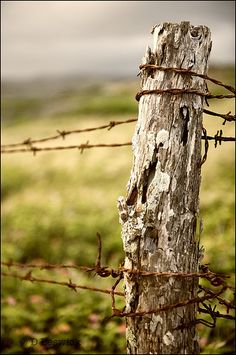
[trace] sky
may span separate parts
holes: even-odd
[[[1,1],[1,66],[2,78],[15,80],[65,75],[124,76],[133,77],[137,75],[138,68],[147,45],[152,45],[152,39],[151,30],[153,26],[165,22],[173,22],[190,21],[192,25],[205,25],[209,27],[212,34],[213,46],[210,59],[210,64],[233,64],[235,51],[234,44],[235,29],[234,1]]]

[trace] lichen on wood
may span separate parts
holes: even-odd
[[[139,102],[139,113],[135,133],[132,141],[133,155],[133,165],[127,188],[127,196],[118,198],[118,206],[122,228],[122,237],[125,254],[125,267],[150,271],[167,272],[198,272],[199,245],[195,238],[196,226],[199,210],[199,196],[201,164],[201,143],[203,102],[204,98],[196,94],[185,93],[176,95],[171,93],[142,95]],[[169,354],[197,354],[199,350],[194,322],[196,314],[196,304],[165,311],[157,315],[152,314],[136,317],[127,317],[127,353],[132,354],[150,353]],[[148,47],[141,64],[154,64],[159,66],[183,68],[202,74],[207,74],[208,58],[211,49],[210,30],[204,26],[193,27],[187,21],[180,24],[164,23],[153,28],[154,45],[152,50]],[[144,276],[125,273],[124,277],[125,283],[126,312],[136,312],[156,309],[163,305],[173,304],[196,296],[198,280],[188,278],[162,278],[154,276]],[[188,88],[206,91],[206,84],[202,78],[175,72],[145,69],[141,71],[141,90],[180,88]]]

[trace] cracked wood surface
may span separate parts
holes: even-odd
[[[122,237],[125,254],[125,267],[128,268],[162,272],[198,272],[199,244],[196,231],[196,227],[199,210],[199,193],[201,174],[201,143],[203,104],[204,98],[195,94],[187,94],[175,95],[167,93],[159,95],[151,94],[140,97],[138,120],[132,142],[133,154],[133,166],[127,188],[127,196],[118,198],[118,206],[122,228]],[[127,318],[127,353],[132,354],[195,354],[200,352],[194,323],[196,315],[196,304],[188,306],[140,317]],[[163,23],[153,29],[153,49],[147,48],[142,64],[153,64],[169,67],[185,68],[201,74],[207,74],[209,56],[211,48],[210,30],[204,26],[193,27],[187,21],[180,24]],[[124,274],[125,286],[126,312],[135,312],[156,309],[162,305],[171,304],[197,296],[198,279],[147,277]],[[205,81],[199,77],[167,71],[143,69],[141,73],[141,90],[180,88],[190,88],[202,91],[206,90]]]

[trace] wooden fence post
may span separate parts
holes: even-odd
[[[134,156],[133,165],[127,188],[127,198],[119,197],[118,204],[125,257],[125,268],[161,272],[198,272],[199,242],[197,238],[196,227],[199,210],[199,189],[200,185],[202,120],[204,96],[194,93],[146,93],[140,96],[138,121],[132,143]],[[199,354],[198,340],[195,328],[196,304],[191,304],[186,306],[149,314],[130,317],[126,317],[127,353],[132,354]],[[207,74],[207,63],[211,48],[210,31],[206,26],[193,27],[188,21],[180,24],[164,23],[153,28],[154,44],[153,50],[147,49],[142,64],[152,64],[164,67],[184,68],[202,74]],[[125,312],[139,312],[153,310],[165,305],[169,305],[196,297],[198,286],[198,278],[144,276],[127,273],[124,273],[126,307]],[[165,71],[144,67],[141,71],[141,90],[188,89],[206,93],[206,84],[202,78],[184,73],[178,73],[172,70]]]

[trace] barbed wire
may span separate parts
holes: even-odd
[[[94,131],[99,130],[106,129],[110,130],[114,127],[118,125],[135,122],[137,122],[137,118],[132,118],[134,119],[130,119],[121,121],[111,121],[104,125],[100,126],[93,127],[89,127],[84,129],[66,130],[57,130],[58,134],[56,135],[51,136],[37,139],[28,138],[24,140],[21,142],[16,143],[2,144],[1,146],[2,152],[5,152],[5,149],[22,146],[22,145],[31,146],[36,143],[41,143],[61,138],[66,139],[64,138],[68,135]],[[226,114],[217,113],[209,110],[203,109],[203,112],[209,115],[216,116],[220,117],[224,119],[223,125],[224,125],[226,121],[236,121],[235,115],[231,115],[231,111]]]
[[[73,264],[64,264],[36,263],[21,263],[12,261],[2,261],[1,264],[3,267],[24,269],[27,268],[31,269],[24,276],[17,273],[13,273],[1,271],[2,276],[16,278],[22,281],[27,281],[52,284],[64,286],[76,291],[78,289],[83,289],[107,294],[111,295],[112,315],[106,319],[108,320],[116,316],[123,317],[128,317],[143,316],[147,314],[157,313],[165,311],[195,303],[202,304],[204,308],[199,310],[210,315],[213,319],[213,323],[210,323],[205,320],[198,319],[198,321],[210,327],[215,326],[217,318],[222,317],[220,318],[234,319],[234,317],[230,315],[226,315],[212,309],[211,305],[206,304],[203,302],[212,299],[217,299],[220,305],[224,305],[227,309],[227,313],[235,307],[233,303],[226,300],[219,296],[227,289],[234,290],[232,286],[226,283],[225,279],[230,277],[226,275],[212,272],[208,269],[208,265],[200,265],[200,272],[160,272],[126,268],[122,266],[115,268],[105,267],[101,266],[102,248],[102,244],[101,235],[97,232],[98,250],[96,261],[94,266],[81,266]],[[212,287],[221,288],[221,290],[216,292],[199,286],[199,292],[204,291],[205,293],[203,297],[196,297],[188,300],[184,300],[173,304],[162,306],[156,309],[137,312],[127,312],[117,309],[115,300],[115,296],[124,296],[124,292],[115,291],[117,286],[124,276],[124,273],[132,274],[138,277],[143,276],[190,278],[198,277],[199,278],[204,278],[209,282]],[[92,272],[101,277],[107,277],[111,276],[117,279],[111,289],[104,289],[75,284],[70,280],[65,282],[35,277],[32,274],[32,269],[37,269],[75,269],[87,272]]]
[[[6,153],[25,152],[30,150],[35,153],[42,150],[48,151],[50,150],[73,149],[79,149],[82,151],[86,148],[102,147],[106,146],[110,147],[126,145],[127,144],[101,145],[102,144],[94,145],[89,145],[88,143],[75,146],[61,147],[43,147],[45,148],[34,147],[33,144],[37,143],[41,143],[54,140],[61,138],[64,140],[66,136],[73,134],[88,132],[105,129],[111,130],[114,127],[118,125],[129,123],[137,121],[137,118],[120,121],[111,121],[104,125],[82,129],[68,130],[61,130],[57,129],[57,134],[47,137],[36,139],[28,138],[22,141],[22,142],[5,144],[1,145],[1,153]],[[193,76],[197,76],[207,80],[209,80],[216,84],[225,88],[234,94],[234,95],[213,95],[209,92],[202,92],[198,90],[189,88],[185,89],[174,88],[164,89],[142,90],[136,94],[136,99],[139,101],[142,95],[150,94],[154,93],[159,94],[167,93],[178,94],[189,93],[203,96],[207,99],[214,98],[220,99],[227,98],[234,98],[235,96],[235,88],[229,85],[225,84],[218,80],[205,75],[196,73],[187,69],[168,67],[164,67],[151,64],[145,64],[140,66],[140,70],[147,69],[166,71],[173,71],[182,74],[187,74]],[[223,126],[228,121],[236,121],[235,115],[231,115],[231,111],[226,114],[217,113],[203,108],[203,112],[209,115],[220,117],[224,119]],[[32,148],[26,150],[22,148],[17,150],[5,148],[11,148],[18,147],[24,145]],[[225,139],[228,140],[232,141],[232,139]]]
[[[28,268],[33,269],[75,269],[87,272],[94,272],[98,275],[102,277],[107,277],[111,276],[114,278],[119,277],[121,274],[126,273],[141,276],[149,276],[172,277],[182,277],[191,278],[195,277],[200,278],[205,278],[217,284],[219,278],[220,281],[223,278],[228,278],[228,276],[223,274],[215,273],[211,271],[203,272],[193,272],[189,273],[183,272],[163,272],[149,271],[137,269],[132,269],[121,267],[116,268],[106,267],[102,267],[99,263],[94,266],[82,266],[71,264],[61,264],[39,263],[41,264],[33,263],[20,263],[11,261],[7,262],[1,261],[1,265],[10,268],[15,267],[20,269],[24,269]]]
[[[209,115],[216,116],[220,117],[224,119],[223,125],[225,125],[226,121],[233,122],[231,121],[236,121],[236,117],[235,115],[231,115],[231,111],[226,114],[217,113],[206,109],[203,109],[203,112]]]
[[[107,294],[111,294],[112,290],[110,289],[105,289],[90,287],[91,286],[78,285],[74,283],[73,284],[70,278],[68,282],[54,281],[56,280],[47,279],[43,279],[35,277],[32,276],[32,271],[30,271],[25,275],[20,275],[16,273],[10,273],[2,272],[1,270],[1,275],[3,276],[16,278],[20,280],[27,281],[42,283],[54,284],[68,287],[73,290],[76,291],[76,289],[83,289],[92,291],[97,292],[99,292]],[[115,292],[116,295],[120,296],[124,296],[124,292]]]
[[[1,265],[6,266],[9,268],[14,267],[22,269],[29,268],[47,269],[75,269],[85,271],[94,271],[94,267],[78,266],[74,264],[60,264],[40,263],[20,263],[12,261],[8,261],[8,262],[1,261]]]
[[[33,152],[34,156],[38,152],[43,151],[47,151],[68,150],[72,150],[76,149],[80,151],[82,154],[85,149],[98,148],[108,148],[127,146],[129,146],[133,143],[129,142],[123,143],[99,144],[89,144],[88,140],[86,143],[78,145],[59,146],[49,147],[38,147],[29,145],[27,148],[21,148],[5,149],[1,150],[1,154],[8,153],[15,153],[19,152],[24,153],[29,152]]]
[[[156,94],[163,94],[168,93],[176,95],[183,94],[194,94],[205,97],[207,99],[212,99],[214,98],[219,99],[223,99],[227,98],[228,99],[235,98],[235,94],[223,95],[224,94],[214,95],[209,92],[203,92],[196,89],[186,88],[181,89],[179,88],[172,88],[168,89],[155,89],[143,90],[137,93],[135,97],[138,102],[143,95]]]
[[[195,303],[203,305],[205,309],[199,308],[199,312],[206,313],[212,317],[214,321],[214,325],[215,327],[216,318],[223,318],[235,320],[234,316],[228,314],[229,310],[235,309],[235,305],[219,296],[225,292],[228,288],[232,289],[232,286],[226,284],[223,278],[218,278],[217,283],[213,282],[210,278],[211,285],[217,287],[222,286],[220,290],[216,292],[201,286],[199,286],[199,292],[204,291],[204,297],[196,297],[189,299],[177,302],[173,304],[163,305],[156,309],[148,310],[144,311],[128,312],[122,311],[116,308],[115,301],[115,296],[125,296],[124,292],[115,291],[116,286],[118,285],[122,278],[121,274],[111,289],[104,289],[81,285],[75,284],[69,278],[69,282],[57,281],[50,279],[39,278],[32,275],[32,270],[23,275],[16,273],[7,273],[1,271],[1,275],[7,277],[12,277],[18,279],[22,281],[27,281],[39,283],[44,283],[58,285],[67,287],[74,291],[78,289],[82,289],[97,292],[103,293],[111,295],[112,299],[112,315],[106,319],[108,320],[116,316],[121,317],[131,317],[142,316],[150,314],[154,314],[180,307],[186,306]],[[227,309],[227,314],[220,313],[219,311],[215,311],[215,307],[212,309],[211,305],[207,305],[202,302],[212,299],[217,299],[220,305],[224,305]],[[212,324],[207,323],[207,321],[203,320],[197,320],[206,325],[212,327]],[[165,273],[167,277],[167,275],[173,274],[177,275],[177,273]],[[163,276],[163,274],[159,272],[159,276]],[[179,273],[178,276],[186,276]],[[188,276],[192,276],[191,273]]]
[[[101,266],[102,250],[102,241],[100,233],[96,232],[98,247],[96,262],[94,266],[84,266],[72,264],[62,264],[38,263],[21,263],[12,261],[1,261],[1,265],[5,266],[9,268],[14,267],[22,269],[28,268],[49,269],[75,269],[87,272],[94,272],[98,275],[102,277],[107,277],[111,276],[116,278],[125,273],[133,274],[139,276],[150,276],[173,277],[198,277],[205,278],[209,281],[215,286],[221,285],[225,283],[224,279],[230,277],[224,274],[215,273],[209,270],[207,265],[201,265],[200,268],[201,272],[165,272],[149,271],[137,269],[132,269],[121,266],[117,268],[113,268],[105,266]],[[230,287],[228,284],[227,286],[229,289]]]
[[[117,312],[120,311],[116,309],[116,313],[112,316],[127,317],[138,317],[150,314],[154,314],[169,310],[173,310],[172,309],[181,307],[196,303],[200,303],[211,299],[216,298],[216,296],[220,295],[227,289],[224,287],[222,287],[221,290],[216,293],[212,293],[204,296],[202,297],[195,297],[191,299],[181,301],[174,304],[166,305],[158,307],[160,308],[145,311],[129,312],[122,312],[124,311]]]
[[[14,153],[25,153],[32,152],[35,156],[37,152],[47,151],[68,150],[75,150],[75,149],[79,150],[82,154],[85,149],[98,148],[114,148],[118,147],[131,146],[132,142],[119,143],[103,144],[89,144],[89,140],[86,143],[78,145],[59,146],[47,147],[41,147],[29,145],[29,146],[25,148],[1,149],[1,154]],[[218,131],[217,131],[216,135],[212,136],[202,136],[202,139],[213,140],[215,141],[215,146],[217,146],[217,141],[220,145],[222,141],[227,142],[229,142],[236,141],[236,137],[226,137],[222,135],[222,130]]]
[[[44,138],[34,139],[29,138],[22,141],[23,142],[6,144],[1,145],[1,148],[7,148],[25,145],[31,145],[35,143],[41,143],[49,141],[58,139],[60,138],[65,139],[65,137],[72,134],[76,134],[93,131],[106,129],[110,130],[114,127],[120,125],[137,121],[137,118],[133,119],[131,119],[120,121],[111,121],[104,125],[89,128],[70,130],[57,130],[58,134]]]
[[[193,324],[201,323],[211,328],[215,327],[217,318],[223,318],[233,320],[235,320],[235,316],[228,314],[230,310],[235,310],[235,304],[224,299],[220,295],[224,293],[228,289],[233,289],[232,286],[225,284],[223,279],[218,280],[216,285],[213,280],[209,280],[212,286],[217,286],[221,285],[221,289],[216,292],[200,285],[199,286],[198,294],[204,290],[204,297],[196,297],[186,300],[180,301],[176,303],[167,305],[163,305],[156,309],[148,310],[144,311],[126,312],[123,309],[122,311],[116,308],[114,295],[116,286],[117,286],[121,279],[120,277],[113,286],[111,295],[112,299],[112,315],[106,319],[108,320],[114,317],[140,317],[144,316],[148,314],[154,314],[166,311],[196,303],[198,304],[198,313],[205,313],[210,315],[213,321],[212,323],[200,318],[196,319]],[[213,299],[219,300],[219,304],[225,306],[227,311],[227,314],[216,311],[216,304],[213,308],[210,303],[208,304],[203,302],[208,301],[214,300]],[[186,324],[182,324],[174,329],[189,327],[190,323]],[[199,307],[200,303],[205,309]],[[207,268],[207,266],[203,265],[203,269]]]
[[[227,84],[225,84],[218,80],[207,75],[197,73],[187,69],[171,67],[165,67],[159,66],[152,64],[143,64],[139,66],[140,70],[145,69],[150,69],[164,71],[171,71],[176,72],[182,74],[187,74],[191,76],[197,76],[209,81],[210,81],[219,86],[221,86],[233,93],[235,94],[235,88]]]

